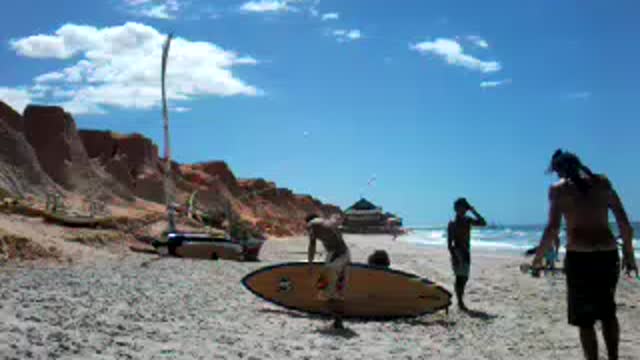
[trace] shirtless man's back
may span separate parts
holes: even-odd
[[[567,228],[567,251],[590,251],[617,250],[617,244],[609,225],[608,211],[611,205],[616,205],[620,202],[608,179],[601,175],[597,175],[592,178],[586,180],[590,187],[588,196],[582,195],[575,185],[566,180],[562,180],[557,184],[553,186],[551,192],[561,212],[564,216]]]
[[[597,359],[598,355],[596,335],[594,325],[599,319],[602,323],[602,330],[610,359],[618,359],[619,326],[616,314],[615,293],[620,270],[620,262],[616,240],[609,227],[608,211],[611,210],[614,215],[624,242],[623,263],[628,273],[633,270],[637,273],[632,242],[633,232],[623,206],[616,192],[606,176],[593,174],[589,168],[583,165],[576,155],[558,150],[552,157],[551,170],[557,173],[561,180],[549,189],[549,219],[533,262],[533,267],[540,269],[545,251],[559,234],[562,217],[567,225],[567,251],[565,259],[565,269],[567,282],[568,322],[580,328],[580,339],[586,359]]]

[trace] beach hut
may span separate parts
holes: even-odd
[[[343,232],[352,233],[388,233],[389,229],[387,221],[389,217],[388,215],[384,213],[381,207],[377,206],[365,198],[361,198],[344,212],[345,216],[343,226]]]

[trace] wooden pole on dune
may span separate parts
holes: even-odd
[[[167,64],[170,44],[174,34],[169,34],[163,47],[161,75],[162,101],[164,125],[164,154],[166,162],[164,185],[165,199],[168,215],[168,232],[175,232],[175,209],[173,209],[173,205],[171,167],[170,139],[169,134],[169,121],[165,82]]]

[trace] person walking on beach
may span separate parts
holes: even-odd
[[[333,328],[338,329],[344,329],[342,318],[344,303],[344,292],[347,281],[347,267],[351,261],[350,256],[350,252],[339,230],[340,219],[336,217],[329,219],[322,218],[312,213],[306,219],[309,237],[308,258],[309,263],[312,263],[315,257],[316,247],[316,240],[320,240],[326,252],[326,257],[321,276],[318,279],[316,286],[319,291],[318,298],[324,301],[327,301],[329,310],[334,318]]]
[[[558,237],[557,235],[553,242],[553,244],[551,248],[547,250],[544,256],[545,262],[545,268],[548,270],[554,271],[555,269],[555,263],[558,259],[559,255],[560,241],[559,235]]]
[[[598,359],[598,345],[594,324],[599,319],[602,324],[602,331],[608,354],[610,360],[618,359],[619,325],[616,314],[615,293],[620,270],[619,257],[616,240],[609,227],[608,209],[612,211],[623,239],[623,267],[629,276],[633,270],[638,275],[632,242],[633,231],[621,201],[609,180],[604,175],[592,173],[575,154],[558,150],[553,155],[549,171],[557,173],[560,180],[549,189],[550,204],[548,221],[532,264],[533,271],[539,271],[546,251],[558,235],[562,219],[566,221],[567,235],[565,269],[567,285],[568,323],[578,328],[584,355],[587,360]]]
[[[447,232],[447,236],[448,248],[451,255],[451,260],[454,273],[456,277],[455,284],[455,290],[459,308],[463,310],[468,310],[463,299],[466,284],[468,280],[470,271],[470,235],[472,226],[486,226],[486,220],[469,204],[465,198],[459,198],[454,203],[454,209],[456,214],[455,219],[449,222]],[[474,217],[466,216],[467,211],[471,211]]]

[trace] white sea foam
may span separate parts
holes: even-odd
[[[501,250],[519,250],[524,251],[538,245],[543,231],[541,227],[532,227],[522,228],[513,227],[502,229],[473,229],[471,236],[471,248],[483,248]],[[443,226],[439,228],[433,227],[422,230],[414,230],[402,237],[402,240],[418,245],[427,246],[439,246],[444,247],[447,245],[446,230]],[[638,240],[634,238],[634,246],[636,250],[636,257],[640,258],[640,250],[638,247]],[[565,244],[565,233],[561,232],[561,244]],[[561,247],[560,253],[565,253],[564,247]]]

